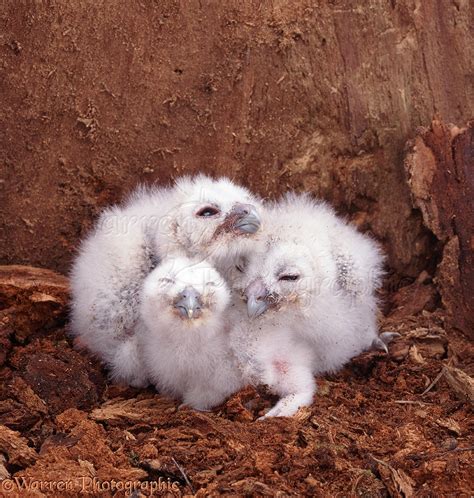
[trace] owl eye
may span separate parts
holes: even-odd
[[[241,257],[235,266],[236,270],[240,272],[241,273],[245,273],[246,267],[248,266],[248,262],[247,258],[243,257]]]
[[[285,275],[281,275],[279,278],[280,281],[295,281],[299,279],[300,278],[299,275],[295,274],[283,274]]]
[[[162,284],[170,284],[174,283],[174,280],[170,278],[166,277],[162,278],[160,278],[159,281]]]
[[[202,217],[212,217],[217,215],[221,212],[218,208],[211,206],[206,206],[202,208],[196,213],[197,216]]]

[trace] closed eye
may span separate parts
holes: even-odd
[[[170,284],[174,283],[174,280],[170,278],[164,277],[165,278],[160,278],[159,281],[160,283],[165,284]]]
[[[220,210],[217,208],[213,206],[205,206],[197,211],[196,216],[203,217],[212,217],[217,215],[220,214]]]
[[[235,266],[236,269],[241,273],[245,273],[245,270],[248,264],[247,258],[243,257],[242,256]]]
[[[295,281],[299,279],[300,277],[299,275],[295,274],[283,274],[285,275],[281,275],[279,278],[280,281]]]

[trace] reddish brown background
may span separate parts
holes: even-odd
[[[38,265],[66,272],[79,239],[102,206],[117,200],[139,182],[166,181],[181,174],[200,171],[231,176],[265,196],[273,196],[291,188],[307,190],[328,198],[366,230],[370,228],[386,245],[392,265],[401,276],[415,276],[433,254],[432,235],[422,226],[420,212],[412,205],[403,169],[404,145],[420,125],[428,125],[436,112],[445,121],[464,124],[473,114],[473,78],[472,7],[468,0],[438,1],[273,1],[269,2],[169,1],[79,1],[69,2],[2,2],[0,9],[0,153],[1,222],[0,262]]]
[[[139,182],[166,182],[180,174],[199,171],[229,175],[269,198],[291,188],[310,191],[329,199],[363,229],[372,231],[387,248],[398,290],[383,293],[389,311],[380,328],[401,333],[387,354],[368,352],[355,359],[341,372],[318,379],[319,390],[313,405],[293,418],[255,421],[272,402],[261,393],[246,388],[212,413],[193,412],[151,390],[135,390],[111,384],[96,358],[74,348],[67,334],[68,280],[45,270],[12,266],[0,267],[0,477],[70,481],[90,474],[100,480],[149,481],[163,476],[179,483],[183,492],[203,495],[393,496],[472,495],[472,403],[474,399],[474,343],[458,332],[474,333],[474,212],[474,122],[464,127],[473,114],[474,4],[468,0],[250,1],[80,0],[43,2],[4,0],[0,2],[0,263],[25,263],[67,272],[78,242],[102,207],[119,199]]]

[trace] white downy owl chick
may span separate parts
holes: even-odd
[[[248,190],[233,183],[225,177],[217,180],[201,175],[195,177],[182,177],[170,188],[142,188],[135,192],[125,204],[107,209],[101,216],[93,231],[83,243],[73,266],[71,277],[72,300],[71,319],[71,328],[78,341],[100,357],[107,365],[114,380],[138,387],[146,385],[148,381],[138,366],[134,328],[137,321],[140,291],[145,277],[158,263],[171,256],[182,255],[211,261],[214,266],[226,269],[233,266],[233,261],[249,250],[252,236],[261,227],[258,212],[259,202]]]
[[[316,388],[313,374],[336,371],[352,358],[380,341],[390,341],[390,336],[378,339],[376,315],[377,303],[375,292],[381,280],[383,257],[375,242],[338,217],[326,204],[314,201],[308,196],[289,195],[279,203],[269,206],[263,216],[264,230],[259,233],[255,252],[249,259],[240,282],[247,304],[249,318],[236,324],[231,335],[232,346],[250,382],[267,384],[281,399],[265,416],[291,416],[298,408],[311,404]]]
[[[182,400],[186,405],[199,410],[208,410],[223,402],[228,396],[242,387],[242,378],[231,352],[229,342],[229,324],[227,315],[230,293],[225,281],[211,265],[203,260],[198,262],[183,258],[172,258],[162,263],[146,277],[141,295],[140,316],[137,333],[139,355],[143,362],[143,367],[158,391]]]

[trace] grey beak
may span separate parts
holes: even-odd
[[[255,318],[263,314],[267,310],[269,306],[268,302],[263,300],[259,300],[253,297],[249,297],[247,301],[247,310],[249,318]]]
[[[245,291],[245,294],[247,298],[247,308],[248,316],[253,319],[261,315],[266,312],[270,305],[269,298],[269,293],[265,286],[263,280],[258,279],[249,284]]]
[[[234,206],[230,214],[235,215],[237,219],[234,225],[234,229],[242,233],[247,234],[252,234],[256,233],[259,229],[261,225],[261,221],[259,216],[254,206],[250,204],[237,203]]]
[[[202,313],[200,296],[198,292],[192,287],[187,287],[178,297],[178,299],[175,304],[175,306],[183,318],[191,319],[198,318]]]

